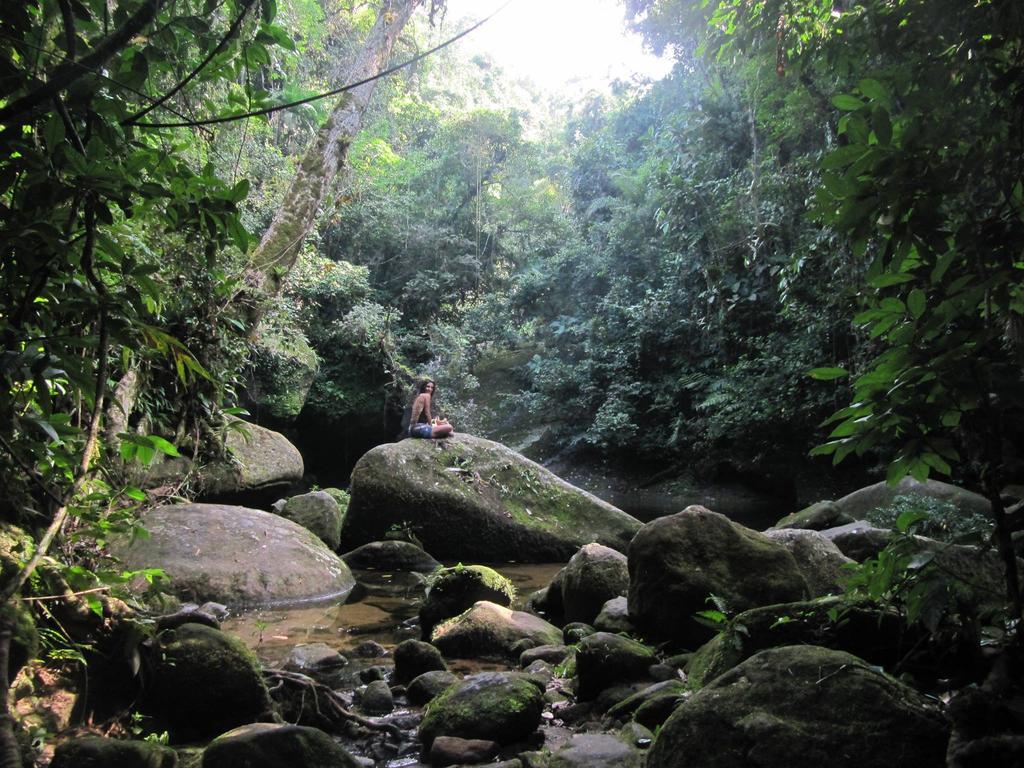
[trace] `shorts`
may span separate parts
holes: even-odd
[[[410,426],[409,432],[409,436],[415,438],[424,438],[428,439],[432,438],[433,428],[431,424],[427,423],[418,423]]]

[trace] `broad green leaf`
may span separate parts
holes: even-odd
[[[154,435],[150,435],[149,438],[153,446],[158,450],[167,456],[176,457],[180,456],[180,454],[175,446],[164,438]]]
[[[850,111],[857,110],[863,107],[864,103],[859,97],[849,94],[838,94],[831,99],[834,106],[843,111]]]
[[[887,105],[890,98],[888,92],[884,86],[877,80],[869,78],[859,80],[857,87],[861,92],[865,96],[873,101],[881,102]]]
[[[816,380],[827,381],[838,379],[848,375],[848,371],[840,367],[822,367],[813,369],[809,371],[809,375]]]
[[[921,289],[915,288],[910,293],[907,299],[907,307],[911,315],[916,319],[920,318],[923,315],[926,308],[927,300],[925,293]]]

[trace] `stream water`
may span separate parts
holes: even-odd
[[[398,643],[410,638],[419,638],[418,611],[425,591],[426,581],[422,574],[378,571],[353,571],[358,585],[346,602],[250,611],[228,618],[223,624],[223,629],[241,638],[267,666],[279,665],[295,645],[307,643],[324,643],[349,658],[355,648],[366,641],[376,641],[390,652]],[[513,563],[490,565],[516,585],[517,597],[513,607],[521,608],[532,592],[546,586],[564,563],[524,564]],[[481,668],[479,662],[466,662],[461,666],[454,663],[452,671],[463,672]],[[374,664],[390,663],[386,658],[372,660]],[[357,665],[358,659],[350,659]]]

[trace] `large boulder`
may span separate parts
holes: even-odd
[[[812,646],[790,646],[761,652],[720,677],[679,705],[663,726],[648,758],[648,768],[816,768],[890,768],[895,765],[934,768],[944,766],[949,727],[936,702],[874,669],[850,654]]]
[[[340,533],[342,521],[342,514],[338,504],[330,494],[324,491],[315,491],[291,497],[284,503],[279,514],[313,532],[332,550],[336,550],[340,542]]]
[[[115,543],[112,550],[128,568],[162,568],[171,579],[171,591],[181,599],[198,603],[213,601],[233,607],[267,606],[325,599],[344,600],[356,585],[349,568],[310,531],[277,515],[241,507],[205,504],[179,504],[154,508],[143,515],[142,522],[150,537]]]
[[[297,448],[280,433],[251,423],[237,422],[227,433],[225,445],[230,458],[209,464],[200,469],[201,500],[256,504],[267,499],[272,500],[280,497],[287,488],[302,478],[304,470],[303,459]]]
[[[419,738],[428,751],[436,736],[452,736],[469,739],[483,739],[508,744],[524,739],[532,733],[540,723],[543,706],[543,693],[529,677],[518,673],[502,672],[485,672],[470,676],[457,685],[453,686],[436,698],[427,706],[419,731]]]
[[[985,497],[950,484],[930,479],[921,482],[907,476],[898,483],[892,484],[881,482],[858,490],[839,499],[834,502],[840,513],[844,516],[853,520],[863,519],[873,510],[890,505],[896,497],[908,495],[925,496],[953,503],[959,510],[985,516],[990,516],[991,505]]]
[[[212,737],[234,727],[267,718],[272,710],[271,700],[262,676],[260,664],[253,653],[239,639],[205,625],[189,623],[160,635],[159,655],[154,659],[151,682],[146,691],[145,709],[164,722],[175,741],[187,741]]]
[[[699,506],[692,506],[677,514],[652,521],[639,530],[630,547],[628,559],[630,579],[628,602],[630,618],[641,633],[650,638],[665,638],[694,648],[708,640],[713,632],[693,619],[696,613],[707,609],[707,599],[711,594],[724,599],[730,611],[741,611],[757,606],[803,599],[809,590],[793,556],[785,547],[761,534],[731,521],[726,517]]]
[[[592,623],[607,601],[628,594],[629,576],[626,557],[620,552],[600,544],[590,543],[581,548],[568,562],[562,578],[562,598],[565,622],[583,622]]]
[[[138,477],[132,478],[140,487],[153,488],[168,484],[176,485],[189,475],[194,476],[199,501],[205,501],[267,507],[303,477],[304,469],[303,459],[297,448],[280,433],[252,423],[235,420],[227,431],[225,439],[226,458],[201,465],[184,456],[159,458]]]
[[[460,564],[454,567],[441,569],[432,575],[428,591],[420,608],[419,615],[422,638],[429,638],[435,626],[447,619],[458,616],[480,601],[485,601],[503,606],[510,606],[515,597],[515,588],[511,581],[489,567],[478,565],[464,566]]]
[[[640,524],[635,518],[562,480],[539,465],[495,442],[460,434],[444,440],[408,440],[380,446],[363,455],[352,472],[351,502],[342,533],[343,546],[351,547],[382,538],[389,527],[412,521],[425,549],[438,558],[467,561],[549,562],[568,559],[581,545],[594,541],[624,552]]]
[[[563,633],[558,628],[533,614],[517,611],[490,602],[480,601],[464,613],[437,626],[432,634],[431,641],[446,657],[463,658],[498,657],[515,660],[525,648],[561,643]]]
[[[307,768],[361,768],[362,764],[351,755],[326,733],[315,728],[293,725],[257,724],[233,730],[220,736],[211,743],[203,753],[202,768],[281,768],[288,766]]]
[[[790,551],[807,583],[812,597],[817,597],[842,593],[845,567],[855,562],[848,557],[830,540],[820,532],[813,530],[792,529],[766,530],[765,535],[769,538],[780,543]]]

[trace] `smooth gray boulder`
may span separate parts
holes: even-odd
[[[783,517],[773,526],[773,530],[800,529],[816,530],[818,531],[854,522],[855,518],[851,517],[840,508],[833,500],[823,500],[815,503],[799,511]]]
[[[500,444],[459,433],[445,440],[408,440],[380,446],[363,455],[352,472],[351,501],[342,532],[343,547],[352,547],[383,538],[389,527],[415,521],[417,534],[426,550],[437,558],[470,562],[550,562],[568,559],[582,545],[594,541],[624,552],[641,522],[598,498],[563,481],[544,468]]]
[[[695,648],[711,637],[713,631],[694,620],[695,614],[708,608],[708,598],[712,595],[724,600],[729,611],[737,612],[757,606],[803,599],[809,590],[793,556],[785,547],[762,534],[731,521],[726,517],[699,506],[690,506],[682,512],[650,522],[637,533],[630,546],[628,558],[630,581],[628,604],[630,620],[646,638],[672,640]]]
[[[762,651],[718,678],[677,706],[660,731],[648,757],[648,768],[822,768],[891,768],[896,765],[920,768],[943,768],[950,729],[938,702],[877,671],[848,653],[811,646],[792,646]]]
[[[143,514],[142,523],[149,533],[149,538],[115,542],[110,549],[129,568],[162,568],[171,579],[171,592],[182,600],[199,603],[214,601],[236,608],[280,605],[331,599],[343,601],[356,585],[348,566],[312,532],[282,517],[257,510],[234,506],[205,504],[178,504],[154,508]]]
[[[574,622],[594,623],[595,618],[608,600],[627,595],[629,588],[629,575],[626,556],[620,552],[597,543],[588,543],[575,553],[564,568],[561,585],[564,620],[569,623]]]

